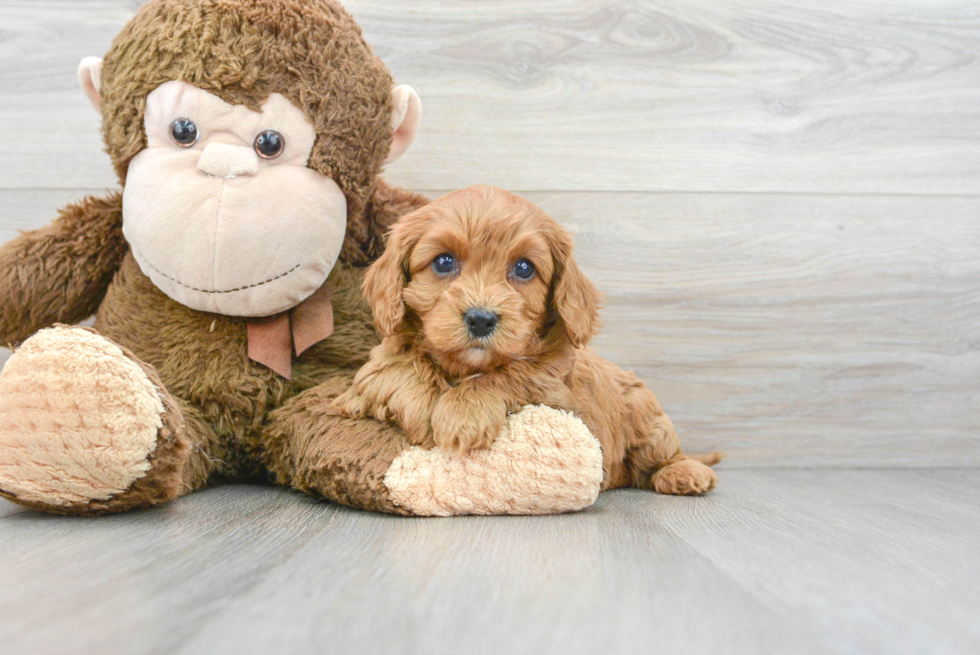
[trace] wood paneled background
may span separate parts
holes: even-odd
[[[529,197],[578,234],[578,260],[606,294],[605,330],[595,346],[612,360],[639,373],[659,395],[690,449],[723,448],[730,454],[729,467],[863,467],[972,466],[980,465],[980,3],[925,0],[711,1],[457,0],[403,2],[348,0],[347,5],[399,81],[414,85],[425,106],[422,131],[409,153],[387,171],[391,181],[432,195],[476,183],[500,185]],[[0,0],[0,118],[5,154],[0,160],[0,241],[52,219],[60,204],[116,184],[98,132],[99,121],[76,84],[75,67],[82,56],[103,54],[139,0]]]

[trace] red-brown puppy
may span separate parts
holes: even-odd
[[[721,459],[717,454],[691,459],[682,452],[674,428],[652,392],[635,376],[602,359],[586,345],[597,331],[599,301],[596,290],[572,259],[572,237],[541,209],[505,190],[479,186],[452,193],[400,219],[392,229],[386,251],[367,272],[364,288],[383,339],[355,378],[352,388],[335,400],[334,408],[348,415],[397,421],[416,445],[463,451],[488,447],[503,426],[507,414],[531,403],[569,410],[582,419],[601,443],[604,459],[604,488],[634,486],[671,494],[700,494],[713,488],[717,477],[708,465]]]

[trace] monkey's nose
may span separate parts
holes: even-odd
[[[481,308],[473,308],[465,312],[463,317],[469,332],[473,337],[478,338],[485,337],[493,333],[499,321],[499,317],[497,313]]]
[[[221,143],[212,143],[207,146],[202,153],[197,165],[202,172],[216,177],[227,178],[243,175],[256,175],[259,167],[258,157],[252,148]]]

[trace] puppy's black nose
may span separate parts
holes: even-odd
[[[499,318],[495,312],[480,308],[475,308],[467,311],[463,317],[470,334],[474,337],[478,338],[485,337],[493,333],[497,325]]]

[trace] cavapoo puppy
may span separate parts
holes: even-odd
[[[674,428],[652,392],[634,374],[621,370],[585,346],[598,330],[598,292],[572,259],[572,238],[559,224],[534,205],[506,191],[482,186],[456,191],[400,219],[392,228],[386,251],[366,273],[364,289],[383,340],[357,374],[351,388],[334,401],[333,410],[355,417],[370,417],[397,422],[415,445],[459,451],[488,448],[503,426],[507,414],[531,403],[569,410],[582,419],[601,443],[604,461],[603,489],[630,486],[671,494],[701,494],[713,488],[717,479],[709,465],[720,460],[718,453],[692,459],[682,452]]]

